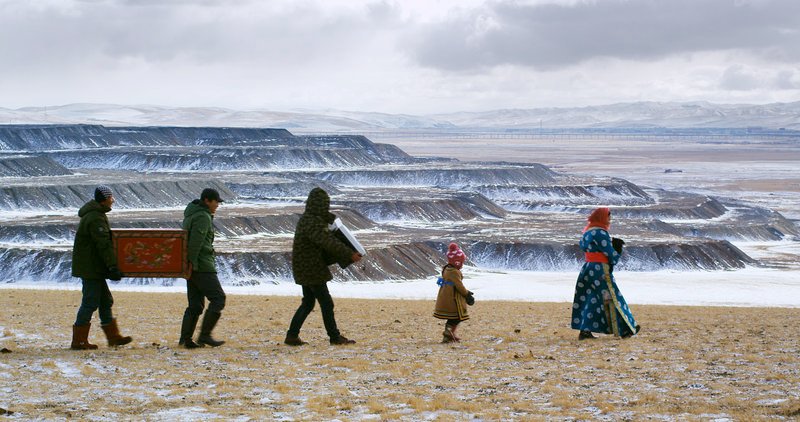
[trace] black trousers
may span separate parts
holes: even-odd
[[[451,325],[449,326],[455,327],[460,324],[461,320],[457,319],[448,319],[447,321],[447,325]]]
[[[90,323],[93,313],[99,309],[99,315],[102,326],[111,323],[113,319],[112,312],[113,298],[105,279],[88,279],[82,278],[82,300],[76,318],[75,325],[80,326],[85,325]]]
[[[205,297],[209,300],[208,311],[219,313],[224,309],[226,301],[226,297],[216,273],[206,272],[193,272],[191,277],[187,282],[187,292],[188,306],[185,311],[185,316],[199,317],[202,313],[205,306]]]
[[[341,335],[337,327],[334,315],[334,302],[325,283],[320,285],[305,285],[302,287],[303,295],[301,302],[292,319],[287,335],[292,336],[298,336],[301,328],[305,320],[313,309],[316,301],[318,301],[322,312],[323,322],[329,338],[334,339]]]

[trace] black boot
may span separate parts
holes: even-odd
[[[578,337],[579,340],[589,339],[593,339],[597,338],[590,331],[586,330],[581,330]]]
[[[354,344],[357,342],[354,340],[352,340],[345,337],[341,335],[336,336],[338,337],[332,338],[330,340],[330,344],[333,345],[347,345]]]
[[[218,341],[212,338],[211,333],[218,321],[222,313],[206,310],[201,327],[201,332],[197,342],[200,344],[204,344],[213,347],[217,347],[223,345],[226,341]]]
[[[183,319],[181,330],[181,336],[179,341],[179,345],[183,346],[188,349],[192,349],[202,347],[204,345],[195,343],[192,339],[193,334],[195,330],[199,317],[199,315],[190,315],[189,313],[185,313]]]
[[[287,334],[284,343],[291,346],[299,346],[306,345],[307,343],[299,338],[299,335],[293,335]]]

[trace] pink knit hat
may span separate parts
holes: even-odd
[[[460,249],[456,243],[450,243],[448,249],[447,255],[448,263],[458,269],[460,269],[467,258],[463,251]]]

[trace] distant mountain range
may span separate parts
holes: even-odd
[[[75,123],[98,124],[108,126],[196,126],[231,127],[276,127],[298,132],[319,131],[358,131],[448,129],[488,129],[589,128],[733,128],[756,127],[800,130],[800,101],[791,103],[775,103],[763,105],[743,104],[715,104],[704,102],[642,102],[568,108],[505,109],[480,112],[462,112],[428,115],[416,115],[330,110],[303,110],[288,112],[280,112],[265,110],[239,110],[209,107],[168,107],[143,105],[77,104],[48,107],[29,107],[17,109],[0,108],[0,124],[54,124]]]

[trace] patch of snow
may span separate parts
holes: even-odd
[[[789,399],[782,398],[780,399],[764,399],[756,401],[757,404],[764,406],[773,406],[781,404],[786,402]]]
[[[800,272],[794,271],[750,267],[735,271],[664,271],[642,272],[614,271],[615,279],[627,302],[633,305],[640,304],[704,306],[737,306],[800,307]],[[543,302],[572,302],[578,270],[570,272],[491,271],[464,267],[464,285],[474,293],[478,306],[482,300],[501,300]],[[436,277],[422,280],[374,282],[332,282],[328,284],[333,297],[377,299],[435,299],[437,295]],[[301,296],[301,287],[291,282],[283,282],[275,284],[268,283],[252,286],[223,286],[228,294]],[[80,290],[80,283],[61,284],[23,283],[25,282],[0,284],[0,289],[27,289]],[[112,285],[112,291],[171,292],[185,292],[185,284],[177,283],[173,286],[124,285]]]
[[[199,407],[187,407],[183,408],[178,408],[162,410],[158,412],[147,415],[147,419],[169,421],[190,421],[212,419],[218,418],[222,420],[221,416],[212,413],[208,413],[206,409]]]
[[[81,376],[81,370],[76,367],[74,363],[65,361],[58,360],[54,362],[61,372],[64,377],[72,378]]]

